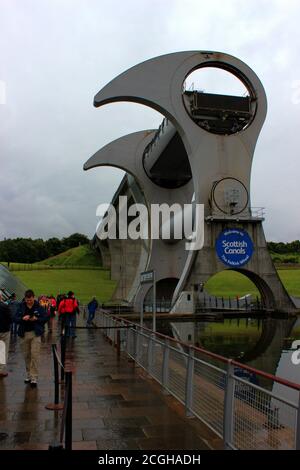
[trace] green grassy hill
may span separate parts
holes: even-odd
[[[12,273],[17,277],[29,288],[32,288],[37,296],[45,294],[49,295],[53,294],[55,296],[59,293],[66,293],[70,290],[72,290],[81,303],[88,303],[94,295],[102,303],[107,302],[111,297],[116,285],[115,281],[110,281],[110,272],[106,270],[84,269],[54,269],[26,271],[17,271]]]
[[[62,293],[66,293],[70,290],[74,291],[77,298],[83,303],[87,303],[95,295],[101,303],[107,302],[111,297],[115,288],[116,282],[110,280],[110,271],[102,268],[100,256],[87,245],[82,245],[75,248],[70,249],[53,257],[47,259],[30,265],[24,265],[16,263],[11,263],[10,268],[13,272],[28,288],[32,288],[37,296],[44,294],[47,295]]]
[[[99,255],[88,245],[82,245],[68,250],[55,256],[46,259],[41,261],[33,264],[41,265],[62,266],[62,265],[75,266],[90,266],[101,267],[101,259]]]
[[[114,281],[110,281],[110,272],[101,267],[101,260],[98,254],[91,249],[89,245],[83,245],[68,250],[58,255],[31,265],[22,265],[18,263],[10,263],[10,268],[23,282],[29,288],[33,288],[37,295],[46,294],[52,294],[56,295],[60,292],[74,291],[81,302],[87,302],[95,294],[102,303],[110,300],[116,285]],[[213,277],[205,284],[205,290],[212,295],[228,297],[242,296],[249,293],[255,296],[260,294],[248,278],[234,271],[225,270]],[[300,296],[300,270],[294,264],[281,266],[277,272],[290,295]]]

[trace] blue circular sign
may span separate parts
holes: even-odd
[[[239,267],[244,265],[251,259],[253,252],[253,243],[250,237],[246,231],[238,229],[228,229],[221,232],[216,242],[216,249],[218,256],[223,263],[231,267]]]

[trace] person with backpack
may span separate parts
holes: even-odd
[[[94,296],[88,305],[88,321],[87,319],[86,327],[91,327],[92,325],[93,320],[95,316],[95,313],[98,307],[98,301],[97,301],[95,296]]]
[[[72,291],[69,291],[67,297],[60,302],[58,311],[62,319],[62,332],[65,327],[65,332],[67,337],[76,338],[75,332],[76,324],[76,314],[79,313],[79,306],[74,294]]]

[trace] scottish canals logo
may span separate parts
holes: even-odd
[[[238,229],[229,229],[220,233],[220,234],[216,242],[216,249],[218,256],[223,263],[229,266],[234,267],[239,267],[244,265],[251,259],[253,252],[253,243],[250,237],[246,231]]]

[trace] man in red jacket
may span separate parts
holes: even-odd
[[[76,337],[75,333],[76,323],[76,314],[79,313],[79,308],[78,303],[72,291],[69,291],[67,297],[60,302],[58,311],[62,318],[62,330],[65,324],[66,331],[66,335],[74,338]]]

